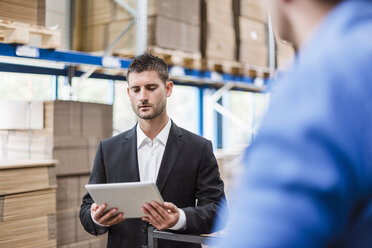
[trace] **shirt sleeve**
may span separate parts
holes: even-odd
[[[363,188],[369,182],[362,177],[368,173],[361,159],[363,147],[368,143],[363,144],[365,130],[371,130],[364,121],[365,116],[370,116],[371,111],[363,106],[369,106],[359,96],[364,93],[356,87],[358,84],[357,80],[344,82],[336,74],[328,73],[324,66],[320,71],[310,70],[302,71],[301,77],[293,74],[272,99],[272,103],[258,135],[253,144],[247,149],[243,160],[244,174],[236,193],[231,199],[231,216],[228,234],[219,247],[258,247],[262,248],[273,247],[325,247],[330,238],[341,232],[349,222],[348,218],[352,212],[352,205],[361,195],[359,188]]]
[[[182,209],[178,209],[180,216],[178,221],[174,226],[169,228],[171,230],[182,230],[186,229],[186,216],[183,210]]]
[[[93,215],[91,212],[91,217],[93,222],[97,225],[103,227],[109,227],[107,225],[103,225],[98,223],[93,217]]]

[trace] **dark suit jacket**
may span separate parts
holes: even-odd
[[[164,200],[173,203],[184,211],[186,216],[186,229],[181,233],[194,234],[211,233],[215,218],[220,217],[220,211],[226,204],[223,182],[220,177],[217,163],[213,153],[211,142],[186,130],[178,127],[172,121],[172,124],[157,178],[156,184]],[[136,126],[130,130],[108,139],[100,142],[96,155],[92,172],[89,180],[89,184],[100,183],[112,183],[140,181],[137,156],[137,141]],[[91,220],[90,208],[93,201],[89,194],[85,194],[80,211],[80,220],[85,229],[90,233],[96,235],[102,234],[108,231],[108,247],[116,248],[120,247],[133,248],[142,247],[146,242],[146,224],[140,219],[128,219],[116,225],[106,228],[97,225]],[[173,247],[201,247],[193,244],[159,240],[159,248]]]

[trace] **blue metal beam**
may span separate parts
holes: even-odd
[[[66,76],[68,75],[67,69],[60,69],[50,68],[35,66],[24,65],[5,63],[0,63],[0,71],[8,72],[21,73],[45,75]],[[93,73],[90,78],[103,79],[114,80],[125,81],[126,79],[127,78],[123,75],[110,75],[98,73]],[[81,71],[75,71],[73,76],[79,77],[84,73]]]
[[[82,65],[92,65],[104,67],[102,63],[104,57],[82,52],[70,51],[63,51],[50,49],[30,48],[31,50],[34,49],[38,52],[32,53],[34,57],[33,57],[24,53],[20,53],[18,49],[22,46],[20,46],[13,44],[6,44],[0,43],[0,56],[4,56],[20,58],[25,58],[48,61],[61,62],[67,66]],[[263,90],[254,86],[253,82],[253,78],[249,77],[229,74],[222,74],[221,82],[213,81],[212,72],[207,70],[203,71],[195,69],[189,69],[183,68],[185,77],[190,79],[178,83],[181,85],[194,86],[199,87],[220,88],[224,83],[231,82],[235,82],[242,85],[234,88],[234,90],[257,92],[262,92]],[[17,65],[12,64],[0,63],[0,71],[15,72],[62,76],[66,76],[65,70],[61,69],[47,68],[35,66],[26,66],[21,64]],[[117,61],[121,69],[126,69],[129,67],[131,60],[116,57],[112,57],[111,63],[116,64]],[[98,73],[94,73],[91,77],[96,78],[114,80],[125,80],[125,76],[116,76]],[[74,76],[81,76],[83,72],[75,72]],[[244,85],[249,85],[249,87],[244,87]],[[171,71],[172,66],[169,66]]]
[[[49,49],[35,48],[39,50],[39,55],[37,58],[22,56],[18,56],[16,53],[17,45],[11,44],[6,44],[0,43],[0,56],[20,57],[37,59],[50,61],[63,62],[69,64],[82,64],[102,66],[102,56],[96,56],[88,53],[72,51],[64,51]],[[128,68],[129,64],[130,64],[131,60],[118,58],[120,62],[122,68]]]

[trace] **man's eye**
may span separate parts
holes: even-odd
[[[158,87],[149,87],[148,90],[153,91]]]
[[[135,89],[137,88],[131,90],[134,92],[139,92],[139,89]]]

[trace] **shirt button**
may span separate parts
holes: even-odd
[[[145,229],[143,228],[141,228],[141,232],[145,233]]]

